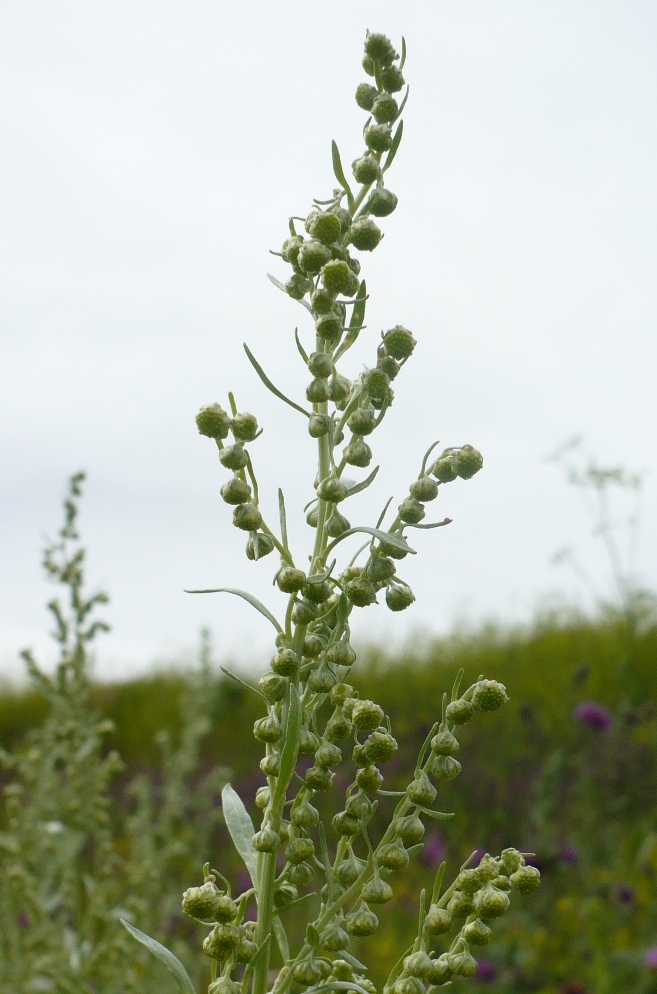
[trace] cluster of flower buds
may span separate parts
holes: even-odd
[[[221,891],[217,885],[215,873],[210,872],[206,863],[203,885],[186,889],[182,901],[182,910],[190,918],[212,928],[203,942],[203,951],[210,957],[219,962],[230,960],[234,965],[250,963],[257,950],[254,940],[255,922],[243,921],[244,904],[239,905],[231,898],[229,890]],[[226,994],[236,994],[238,988],[236,984],[234,993],[231,988],[220,988]],[[218,988],[212,994],[217,994]]]

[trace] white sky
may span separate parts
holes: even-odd
[[[379,330],[400,322],[411,328],[420,344],[395,386],[396,401],[374,443],[380,478],[348,511],[351,521],[371,524],[391,492],[401,501],[428,443],[474,444],[484,452],[485,468],[474,480],[445,487],[430,513],[455,518],[448,530],[411,534],[419,554],[400,571],[418,596],[413,609],[393,617],[383,606],[359,613],[353,628],[363,637],[447,630],[457,617],[526,620],[551,590],[587,605],[574,579],[548,565],[555,548],[573,542],[604,593],[610,589],[608,568],[575,494],[543,457],[577,432],[600,461],[647,471],[639,568],[644,582],[657,588],[657,520],[655,494],[657,259],[657,6],[649,0],[368,2],[227,4],[165,0],[5,0],[0,15],[0,253],[0,359],[1,531],[0,670],[19,674],[16,652],[27,643],[52,659],[39,557],[44,534],[55,532],[66,476],[81,467],[89,473],[82,518],[91,581],[110,590],[112,633],[99,648],[98,673],[120,678],[193,649],[202,624],[212,629],[219,658],[267,660],[269,626],[239,600],[185,596],[183,587],[244,586],[278,609],[283,597],[270,588],[275,559],[249,564],[218,489],[227,475],[193,425],[197,408],[235,391],[240,408],[255,412],[266,430],[254,450],[266,508],[274,508],[277,485],[285,489],[291,518],[311,498],[312,447],[301,418],[266,395],[240,349],[246,340],[276,383],[299,398],[307,381],[291,337],[296,322],[310,345],[310,319],[267,282],[267,269],[285,279],[285,265],[267,254],[286,238],[288,215],[307,213],[313,197],[331,196],[330,139],[337,139],[347,165],[362,149],[363,114],[353,102],[365,27],[408,39],[406,135],[387,182],[401,200],[379,249],[361,260],[371,296],[367,331],[344,367],[352,376],[373,360]],[[305,524],[292,528],[300,564],[312,535]]]

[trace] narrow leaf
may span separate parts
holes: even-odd
[[[448,813],[440,812],[433,809],[426,808],[421,806],[418,806],[421,811],[426,815],[436,820],[449,820],[455,816],[455,812]]]
[[[460,689],[461,685],[464,675],[464,670],[462,667],[458,672],[454,681],[452,690],[451,703],[458,699]]]
[[[340,950],[339,957],[349,963],[352,967],[358,971],[364,972],[368,971],[368,967],[360,962],[357,958],[350,954],[345,950]]]
[[[281,392],[268,378],[246,344],[243,345],[244,349],[250,362],[263,383],[274,395],[287,404],[307,417],[311,416],[309,412],[305,410]]]
[[[299,732],[301,717],[301,709],[296,685],[290,683],[290,697],[286,727],[285,742],[281,755],[280,772],[278,777],[274,801],[275,804],[286,792],[291,778],[295,768],[298,754]]]
[[[230,784],[226,784],[222,791],[222,807],[227,829],[239,854],[242,858],[248,871],[254,886],[257,886],[257,877],[258,855],[254,849],[251,841],[255,831],[253,823],[241,799]]]
[[[334,173],[336,178],[347,195],[350,206],[353,204],[353,195],[349,185],[344,174],[338,147],[334,139],[332,142],[332,161]]]
[[[410,87],[407,86],[405,95],[402,101],[398,111],[397,118],[399,118],[403,112],[404,109],[407,102],[410,90]]]
[[[329,552],[342,540],[356,533],[367,533],[382,542],[395,548],[408,553],[416,554],[415,550],[409,547],[402,537],[385,532],[378,529],[365,526],[358,526],[347,530],[331,542],[326,548],[325,553]]]
[[[393,499],[392,495],[386,503],[378,519],[376,527],[380,528],[383,522],[386,513]]]
[[[279,515],[282,543],[285,549],[288,550],[288,544],[287,525],[285,503],[282,489],[278,488]]]
[[[443,861],[436,874],[432,894],[431,903],[434,904],[439,900],[443,880],[447,862]]]
[[[121,923],[132,936],[149,950],[166,968],[171,974],[180,990],[185,994],[196,994],[194,987],[183,965],[174,954],[164,946],[124,920],[120,919]]]
[[[346,497],[352,496],[366,489],[374,480],[379,470],[379,466],[377,466],[364,481],[351,487],[347,490]]]
[[[363,323],[365,314],[367,298],[367,291],[364,279],[360,284],[355,300],[347,333],[343,341],[335,353],[333,358],[335,362],[354,344],[364,326]]]
[[[410,859],[411,859],[421,851],[424,847],[424,843],[417,843],[409,848],[407,851]]]
[[[311,575],[307,577],[306,582],[308,584],[320,584],[329,577],[336,564],[336,560],[334,559],[329,566],[327,566],[323,571]]]
[[[408,523],[410,527],[421,529],[432,529],[436,528],[443,527],[452,523],[453,519],[446,518],[439,522],[427,523]]]
[[[319,824],[320,851],[325,873],[329,894],[329,902],[332,903],[334,890],[333,885],[333,876],[324,826],[321,820]]]
[[[317,948],[320,943],[320,936],[318,930],[312,923],[308,923],[306,931],[306,940],[313,948]]]
[[[302,345],[299,338],[298,332],[298,328],[295,328],[295,339],[298,351],[306,364],[308,361],[308,355]]]
[[[223,592],[230,593],[243,599],[249,603],[261,614],[271,622],[278,632],[282,632],[283,630],[279,623],[267,608],[254,596],[247,592],[238,589],[230,588],[211,588],[213,589],[190,590],[183,591],[192,594],[199,594]]]
[[[267,276],[271,283],[287,295],[287,291],[285,285],[275,277],[271,274],[267,273]]]
[[[244,994],[248,991],[248,982],[257,964],[265,953],[271,942],[271,932],[263,941],[252,958],[248,963],[245,969],[241,984],[241,989]]]
[[[243,680],[235,674],[222,665],[220,665],[220,669],[224,674],[237,683],[247,689],[254,692],[268,704],[267,699],[257,688]]]
[[[425,475],[426,467],[428,459],[433,450],[440,444],[440,439],[431,445],[428,449],[423,458],[421,468],[421,476]]]
[[[402,35],[401,53],[400,62],[400,69],[402,69],[405,63],[407,51],[405,39]]]
[[[439,722],[435,722],[425,739],[418,755],[418,758],[416,766],[416,776],[417,776],[422,766],[426,754],[430,746],[431,740],[436,733],[439,727]]]
[[[401,141],[403,133],[403,121],[400,122],[396,130],[382,170],[384,173],[392,165]]]
[[[275,916],[272,920],[272,930],[276,939],[283,961],[285,962],[290,959],[290,955],[289,944],[285,930],[279,916]]]

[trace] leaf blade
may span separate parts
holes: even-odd
[[[181,991],[185,994],[196,994],[193,984],[183,965],[172,952],[154,939],[128,923],[125,919],[120,919],[121,923],[131,936],[147,948],[166,968],[172,976]]]
[[[280,391],[269,379],[262,368],[257,361],[246,344],[245,342],[243,346],[249,360],[264,385],[279,399],[308,418],[310,418],[311,414]]]
[[[278,632],[283,632],[282,627],[274,616],[255,596],[236,588],[210,588],[212,589],[186,590],[184,592],[192,594],[201,594],[223,592],[230,593],[243,599],[253,606],[257,611],[271,622]]]
[[[332,150],[332,160],[333,170],[336,178],[345,192],[347,196],[349,204],[352,205],[354,198],[350,187],[345,177],[337,144],[333,139],[331,148]]]
[[[386,159],[384,166],[382,168],[382,173],[388,170],[391,166],[400,145],[403,133],[403,121],[400,121],[399,125],[396,130],[389,150]]]
[[[257,888],[258,855],[254,849],[251,840],[255,832],[255,827],[240,797],[230,784],[226,784],[222,790],[222,808],[227,828],[237,851],[241,857],[249,873],[253,884]]]
[[[291,682],[290,687],[290,699],[287,719],[285,743],[281,752],[280,769],[274,799],[274,805],[285,795],[295,768],[298,754],[299,729],[301,718],[301,711],[299,697],[296,686]]]
[[[344,532],[330,543],[325,550],[325,554],[328,554],[339,542],[353,534],[360,533],[366,533],[370,534],[375,538],[384,543],[407,553],[416,554],[415,550],[408,546],[404,539],[396,535],[374,528],[367,526],[356,526]]]

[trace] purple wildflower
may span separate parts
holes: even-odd
[[[490,961],[484,958],[478,960],[477,969],[475,976],[475,979],[483,983],[490,983],[494,982],[497,976],[497,967]]]
[[[608,731],[612,724],[612,715],[607,709],[597,703],[588,701],[589,702],[583,702],[575,709],[574,714],[575,719],[583,725],[591,730],[604,732]]]
[[[432,832],[426,837],[420,859],[427,867],[438,867],[446,858],[446,849],[443,837],[437,832]]]
[[[559,853],[559,862],[568,866],[574,866],[579,862],[580,856],[578,849],[573,845],[568,844],[562,847]]]
[[[657,969],[657,946],[654,946],[647,949],[644,955],[644,963],[648,968],[653,969]]]

